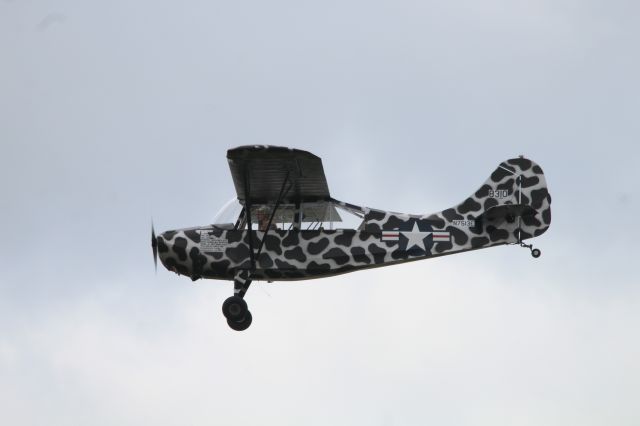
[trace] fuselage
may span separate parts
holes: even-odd
[[[253,245],[255,269],[252,273],[253,280],[295,280],[324,277],[362,269],[399,263],[445,255],[478,248],[515,242],[515,234],[504,233],[503,238],[493,238],[485,232],[474,231],[474,221],[465,219],[449,222],[439,216],[424,217],[386,213],[398,219],[394,223],[393,229],[382,229],[374,223],[366,230],[339,229],[335,230],[288,230],[250,231],[254,241],[250,244],[248,230],[223,229],[214,225],[165,232],[158,237],[158,250],[161,261],[167,269],[194,279],[201,278],[232,280],[237,271],[252,270],[252,259],[249,246]]]

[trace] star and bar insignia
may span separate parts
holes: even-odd
[[[433,230],[431,225],[414,221],[412,227],[408,224],[403,227],[407,229],[387,230],[382,231],[380,240],[383,242],[399,242],[399,249],[406,251],[413,251],[418,249],[424,252],[430,251],[433,243],[440,242],[450,242],[451,236],[449,231]]]

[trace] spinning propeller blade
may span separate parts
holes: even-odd
[[[157,273],[157,241],[154,229],[153,222],[152,220],[151,229],[151,244],[153,252],[154,260],[154,265],[156,273]]]

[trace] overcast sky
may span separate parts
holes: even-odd
[[[226,425],[638,425],[640,366],[637,217],[640,197],[637,174],[640,97],[640,6],[634,1],[559,0],[423,1],[72,1],[0,0],[0,218],[3,228],[0,249],[0,423],[10,425]],[[230,282],[191,281],[160,268],[155,276],[149,240],[151,216],[159,231],[208,223],[234,192],[225,157],[227,148],[254,143],[304,148],[322,157],[332,195],[340,200],[396,211],[431,213],[454,205],[476,190],[501,161],[523,153],[543,166],[553,199],[551,230],[532,242],[544,253],[537,261],[521,248],[503,247],[314,281],[252,285],[247,297],[255,322],[242,334],[229,330],[219,308],[232,291]]]

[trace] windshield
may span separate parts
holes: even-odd
[[[229,224],[234,225],[239,217],[242,211],[243,207],[240,203],[237,198],[232,198],[221,208],[215,216],[213,220],[213,224],[220,225]]]

